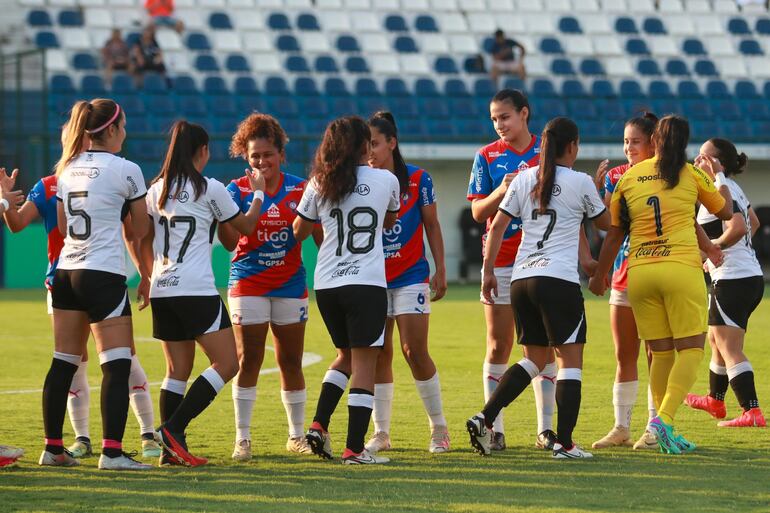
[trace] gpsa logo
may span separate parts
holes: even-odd
[[[360,184],[356,186],[355,191],[358,195],[364,196],[368,195],[370,192],[370,188],[368,185],[364,184]]]

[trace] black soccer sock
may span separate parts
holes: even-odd
[[[111,447],[103,447],[102,451],[105,456],[110,457],[120,456],[122,450],[107,441],[122,443],[127,419],[129,404],[129,387],[128,383],[131,365],[131,357],[130,348],[119,348],[100,353],[101,368],[103,373],[101,395],[102,424],[104,444],[109,444]]]
[[[161,423],[166,423],[176,411],[184,399],[184,395],[176,393],[166,389],[161,388],[159,398],[159,406],[161,418]]]
[[[184,433],[189,423],[209,406],[225,383],[215,369],[209,367],[196,379],[183,399],[174,412],[165,424],[168,430],[174,433]]]
[[[758,408],[759,404],[755,387],[753,371],[746,371],[734,376],[729,383],[740,405],[744,411],[754,408]]]
[[[69,391],[73,377],[78,368],[78,364],[73,361],[79,361],[79,356],[60,353],[55,353],[45,380],[42,396],[43,418],[45,433],[45,438],[54,443],[46,443],[45,450],[57,455],[63,453],[64,449],[62,442],[63,434],[63,426]]]
[[[720,401],[724,401],[729,384],[726,368],[722,366],[717,365],[712,362],[709,367],[709,396]]]
[[[328,430],[331,417],[335,410],[347,386],[349,376],[341,371],[334,369],[329,369],[326,373],[324,377],[315,415],[313,420],[321,425],[324,430]]]
[[[529,360],[525,358],[512,366],[505,372],[501,378],[497,387],[482,411],[485,418],[485,424],[488,429],[492,428],[494,421],[502,409],[506,407],[514,400],[528,387],[532,379],[540,372],[535,364]]]
[[[349,418],[346,448],[356,453],[361,453],[365,445],[365,437],[371,417],[373,408],[374,398],[373,392],[368,390],[357,388],[351,388],[348,398],[348,404]]]
[[[562,446],[566,449],[572,448],[573,444],[572,435],[577,422],[580,408],[582,387],[582,374],[580,369],[559,369],[559,375],[563,376],[567,379],[557,379],[555,396],[558,410],[557,429],[557,439]]]

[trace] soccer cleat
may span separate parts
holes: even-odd
[[[654,434],[648,429],[646,429],[639,439],[633,445],[633,450],[654,450],[658,449],[657,441]]]
[[[314,422],[311,425],[305,438],[313,453],[324,459],[331,459],[333,458],[330,434],[324,430],[318,422]]]
[[[744,411],[738,418],[727,421],[722,421],[718,423],[718,427],[766,427],[766,421],[759,407]]]
[[[39,460],[39,465],[44,466],[55,466],[68,467],[79,466],[80,464],[77,459],[75,459],[69,451],[66,450],[61,454],[56,455],[48,451],[43,451]]]
[[[232,455],[232,459],[236,461],[243,462],[247,462],[251,460],[252,456],[251,441],[247,439],[243,439],[236,442],[234,448]]]
[[[490,449],[496,451],[502,451],[506,449],[506,441],[504,433],[498,433],[491,431],[492,435],[491,436]]]
[[[674,437],[674,442],[683,454],[686,453],[693,452],[697,447],[695,443],[691,442],[686,439],[680,434]]]
[[[92,446],[90,440],[84,437],[79,437],[68,449],[74,458],[85,458],[93,455]]]
[[[159,459],[159,467],[182,466],[186,466],[181,462],[175,457],[171,455],[168,451],[162,450],[162,453]]]
[[[633,445],[630,439],[630,430],[626,427],[620,426],[616,426],[611,429],[609,433],[599,440],[595,441],[592,445],[592,449],[600,449],[618,446],[628,447]]]
[[[165,426],[161,426],[155,433],[155,440],[161,445],[174,457],[186,466],[193,467],[204,465],[209,461],[207,459],[194,456],[187,449],[185,437],[184,433],[171,433]]]
[[[0,458],[8,459],[13,460],[17,460],[24,455],[24,450],[20,448],[15,447],[6,445],[0,445]]]
[[[303,454],[312,454],[313,450],[312,449],[305,438],[300,436],[301,437],[289,437],[287,440],[286,447],[287,451],[292,453]]]
[[[669,454],[681,454],[681,450],[675,441],[675,437],[673,434],[673,426],[669,425],[662,421],[658,415],[649,422],[648,427],[655,437],[661,452]]]
[[[592,458],[593,454],[584,450],[575,444],[569,449],[567,449],[559,443],[555,442],[553,448],[553,459],[583,459]]]
[[[18,458],[11,458],[1,457],[0,455],[0,468],[13,466],[18,462]]]
[[[382,464],[387,463],[391,460],[387,457],[383,457],[371,454],[366,448],[360,453],[355,453],[349,449],[346,448],[342,456],[342,464],[351,465],[359,465]]]
[[[383,431],[381,431],[374,434],[370,440],[366,443],[365,448],[371,454],[376,454],[382,451],[385,451],[391,448],[391,444],[389,434]]]
[[[540,433],[536,438],[535,447],[539,449],[549,450],[553,450],[557,440],[556,434],[552,430],[548,429]]]
[[[708,412],[713,418],[722,419],[726,417],[726,410],[724,401],[717,400],[709,395],[705,395],[687,394],[685,401],[687,405],[694,409],[702,410]]]
[[[492,449],[491,446],[493,442],[492,438],[493,432],[486,427],[484,417],[479,414],[472,417],[466,422],[466,427],[470,437],[470,443],[474,450],[482,456],[486,456],[490,454]]]
[[[162,450],[161,446],[153,439],[149,440],[144,438],[142,441],[142,458],[153,458],[161,456]]]
[[[109,457],[102,453],[100,456],[98,463],[98,468],[101,470],[147,470],[152,468],[152,465],[146,464],[133,459],[136,453],[131,453],[121,452],[121,455],[114,457]]]
[[[446,426],[434,426],[431,433],[431,438],[429,444],[429,453],[444,453],[450,451],[450,440],[447,428]]]

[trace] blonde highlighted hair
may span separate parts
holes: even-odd
[[[55,173],[58,177],[67,165],[79,154],[89,140],[98,141],[103,137],[105,129],[112,125],[120,122],[124,115],[117,103],[112,100],[99,98],[89,101],[79,101],[75,103],[70,112],[70,116],[63,128],[62,137],[62,155],[55,167]]]

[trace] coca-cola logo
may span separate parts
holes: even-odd
[[[332,274],[332,278],[336,278],[348,276],[353,276],[358,275],[360,271],[360,267],[353,265],[354,266],[343,267],[345,268],[336,269]]]
[[[663,244],[652,246],[644,246],[639,248],[636,253],[636,257],[666,257],[671,254],[672,246]]]

